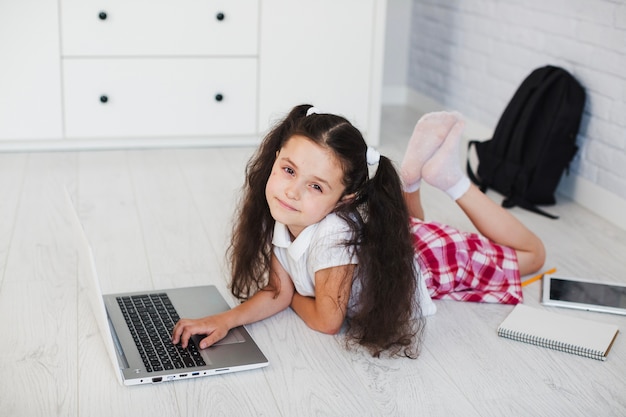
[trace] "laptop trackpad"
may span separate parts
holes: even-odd
[[[233,344],[237,343],[241,343],[245,341],[245,339],[237,328],[235,328],[230,330],[226,337],[219,341],[214,344],[215,346]]]
[[[245,342],[245,339],[237,327],[229,331],[226,337],[215,343],[211,346],[217,346],[233,344]],[[194,340],[197,346],[199,343],[205,336],[198,335],[193,337]]]

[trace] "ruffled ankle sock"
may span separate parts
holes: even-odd
[[[416,125],[410,139],[401,165],[400,172],[403,183],[404,192],[415,192],[420,186],[423,166],[435,153],[442,144],[451,129],[460,118],[459,114],[455,112],[433,112],[422,116]]]
[[[425,181],[429,184],[445,192],[454,200],[460,198],[469,188],[471,184],[468,178],[462,171],[459,158],[459,144],[465,124],[461,119],[450,130],[443,143],[430,159],[425,163],[421,174]]]

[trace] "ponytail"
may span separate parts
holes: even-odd
[[[362,201],[366,213],[359,237],[358,255],[359,259],[358,274],[361,278],[357,312],[350,319],[350,330],[361,345],[368,347],[376,357],[386,349],[391,355],[400,354],[413,358],[417,356],[424,325],[418,301],[417,273],[415,269],[413,244],[409,226],[409,214],[403,196],[400,179],[392,163],[388,158],[381,156],[375,175],[365,183]]]

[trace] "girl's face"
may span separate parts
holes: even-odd
[[[320,221],[334,209],[342,196],[345,188],[342,182],[343,172],[339,161],[330,149],[321,147],[305,137],[296,135],[287,140],[278,153],[266,186],[266,198],[273,218],[287,226],[294,238],[298,236],[304,228]]]

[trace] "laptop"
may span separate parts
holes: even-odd
[[[69,194],[65,189],[65,196],[79,262],[79,281],[86,291],[102,337],[119,382],[124,385],[133,385],[166,382],[261,368],[269,364],[268,360],[243,326],[232,329],[226,337],[213,346],[206,349],[199,349],[198,345],[203,336],[193,336],[187,349],[172,344],[170,337],[174,325],[179,318],[198,318],[230,310],[229,306],[216,287],[212,285],[118,294],[102,294],[92,251]]]

